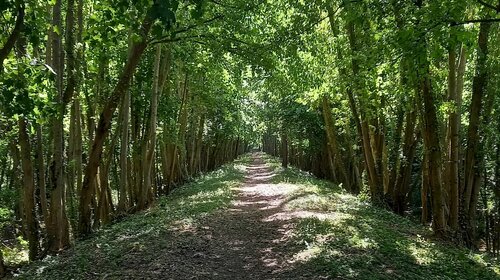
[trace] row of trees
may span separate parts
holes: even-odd
[[[231,23],[228,8],[223,5],[198,1],[108,1],[58,0],[45,2],[33,0],[9,0],[0,4],[0,12],[6,24],[2,24],[0,63],[1,114],[0,127],[3,137],[0,144],[0,202],[2,210],[7,210],[10,227],[19,228],[20,234],[28,241],[30,261],[70,247],[75,237],[84,237],[120,216],[150,207],[157,196],[169,194],[174,187],[201,173],[214,169],[246,151],[253,136],[242,102],[246,95],[242,83],[243,62],[223,48],[212,48],[215,36]],[[5,272],[0,250],[0,276]],[[245,5],[231,9],[250,10]],[[201,39],[195,44],[189,40]]]
[[[311,30],[299,37],[294,48],[283,48],[288,55],[280,58],[282,66],[275,69],[260,97],[265,103],[262,119],[267,121],[278,115],[280,122],[267,127],[262,144],[265,151],[282,156],[284,167],[289,162],[340,184],[351,193],[367,192],[374,204],[389,208],[402,215],[413,209],[421,209],[421,222],[431,224],[436,235],[476,248],[484,244],[489,252],[498,253],[500,246],[500,146],[499,136],[500,109],[500,53],[499,2],[470,0],[446,1],[315,1],[307,4],[289,3],[287,8],[297,12],[288,18],[291,30]],[[296,22],[297,13],[307,15]]]
[[[158,195],[167,194],[177,185],[204,171],[211,170],[246,150],[251,141],[261,136],[264,150],[283,157],[283,165],[293,164],[340,184],[349,192],[370,196],[373,203],[402,214],[420,208],[422,222],[431,223],[436,234],[476,248],[483,239],[488,250],[497,253],[500,247],[500,209],[499,72],[500,32],[498,27],[500,4],[492,0],[402,1],[380,1],[316,0],[312,1],[170,0],[55,0],[44,3],[33,0],[7,0],[0,4],[2,19],[0,43],[0,130],[4,136],[0,142],[0,215],[28,241],[31,260],[70,246],[75,237],[83,237],[123,214],[148,208]]]

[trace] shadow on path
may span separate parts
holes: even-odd
[[[245,183],[238,190],[237,198],[229,209],[217,212],[201,219],[199,227],[179,229],[164,238],[172,238],[171,247],[161,249],[161,253],[151,262],[141,262],[125,265],[136,269],[123,271],[118,275],[114,274],[111,278],[117,277],[130,279],[200,279],[325,279],[306,267],[294,266],[293,256],[304,248],[299,248],[289,241],[291,232],[294,224],[282,206],[286,201],[287,195],[295,190],[292,185],[270,183],[275,174],[263,161],[260,154],[253,154],[252,163],[246,169]]]

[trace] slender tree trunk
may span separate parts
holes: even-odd
[[[282,166],[284,168],[288,168],[289,162],[288,142],[288,138],[286,130],[283,128],[282,127],[281,136],[281,148]]]
[[[448,98],[449,101],[454,103],[455,107],[454,111],[450,113],[448,120],[448,133],[447,137],[448,141],[447,145],[448,147],[447,159],[448,163],[447,168],[447,185],[449,192],[449,204],[450,214],[448,223],[452,231],[456,232],[458,230],[459,214],[459,171],[460,144],[459,140],[461,111],[460,111],[464,79],[464,75],[466,63],[466,57],[465,46],[462,45],[459,58],[458,67],[456,67],[456,58],[454,45],[449,49],[449,65]]]
[[[109,183],[109,173],[111,164],[113,157],[113,153],[118,137],[118,133],[116,132],[111,142],[106,150],[105,156],[102,163],[99,168],[99,198],[97,206],[97,214],[95,218],[96,220],[95,224],[100,225],[105,225],[111,222],[111,215],[113,211],[113,207],[112,200]]]
[[[429,218],[430,214],[428,199],[429,195],[429,184],[430,186],[429,179],[429,169],[428,156],[426,151],[424,151],[423,159],[422,164],[422,173],[421,196],[421,203],[422,207],[421,218],[421,223],[425,225],[429,222]]]
[[[169,173],[167,172],[171,169],[169,169],[168,146],[165,141],[164,136],[160,143],[161,162],[162,182],[162,188],[160,188],[160,194],[166,194]],[[165,131],[164,134],[165,136]]]
[[[51,253],[56,253],[60,250],[69,246],[69,228],[65,206],[64,159],[64,138],[63,125],[65,109],[63,86],[63,61],[62,42],[60,34],[54,33],[52,37],[52,67],[56,73],[56,85],[57,93],[55,101],[59,106],[58,111],[52,121],[53,150],[51,171],[50,190],[51,194],[50,207],[50,221],[47,227],[48,237],[48,251]],[[62,0],[57,0],[53,8],[53,19],[52,24],[62,31],[61,8],[62,4]]]
[[[399,169],[395,181],[395,186],[393,194],[393,209],[397,214],[403,215],[405,210],[406,210],[407,198],[410,191],[412,165],[416,152],[418,140],[415,136],[416,119],[417,115],[416,110],[410,110],[406,115],[406,122],[404,131],[403,152],[402,150],[403,155]]]
[[[74,153],[73,157],[75,161],[76,185],[77,194],[80,193],[83,182],[83,164],[82,160],[83,148],[83,140],[82,125],[83,117],[80,100],[81,80],[83,75],[81,73],[81,66],[84,55],[83,48],[79,48],[76,55],[75,64],[75,71],[76,75],[74,78],[75,82],[76,95],[73,100],[75,108],[75,140]],[[83,43],[83,0],[77,0],[77,21],[78,27],[76,39],[77,43]],[[70,42],[66,43],[71,46]]]
[[[28,243],[29,247],[29,260],[35,260],[38,256],[39,245],[38,226],[35,208],[35,184],[33,164],[31,154],[31,147],[27,130],[27,122],[25,118],[21,117],[18,122],[19,130],[19,140],[23,174],[23,197],[24,215],[23,219],[27,230]]]
[[[127,91],[123,99],[122,108],[121,132],[120,163],[120,186],[118,207],[118,211],[122,213],[126,211],[129,206],[127,192],[129,188],[128,175],[129,168],[128,163],[129,126],[130,104],[130,93],[131,92]]]
[[[372,142],[370,128],[370,123],[365,114],[361,114],[361,118],[357,114],[357,110],[353,94],[351,89],[347,89],[349,101],[353,115],[356,114],[355,119],[360,122],[358,130],[362,141],[364,157],[366,166],[373,203],[380,205],[384,204],[383,193],[383,186],[382,173],[380,172],[381,164],[378,160],[377,154],[372,149]],[[349,40],[350,49],[353,54],[353,58],[351,62],[352,73],[356,79],[359,79],[360,72],[359,67],[359,61],[355,58],[358,52],[358,45],[355,30],[354,22],[347,22],[346,29]],[[358,90],[360,86],[356,83],[352,86]],[[373,139],[374,143],[376,143],[377,139]],[[373,148],[378,146],[374,145]]]
[[[127,91],[130,80],[134,72],[147,45],[147,38],[152,24],[151,11],[148,11],[146,18],[141,27],[142,36],[140,41],[133,44],[131,51],[118,82],[101,113],[96,133],[89,155],[89,160],[84,172],[84,182],[82,186],[82,191],[80,197],[80,201],[79,234],[85,236],[92,232],[91,215],[91,208],[90,206],[94,189],[94,183],[99,165],[105,139],[107,138],[111,125],[112,118],[121,98]]]
[[[198,127],[198,133],[196,137],[196,151],[194,152],[194,156],[193,169],[195,174],[201,172],[200,167],[200,163],[202,155],[203,137],[204,130],[205,124],[205,115],[201,114]]]
[[[0,278],[4,277],[6,273],[5,265],[4,263],[3,254],[2,250],[0,250]]]
[[[73,120],[75,123],[75,127],[74,152],[73,157],[75,164],[76,190],[78,194],[81,190],[83,181],[83,172],[82,165],[83,167],[82,158],[83,149],[82,130],[82,126],[81,122],[82,118],[82,115],[79,98],[77,96],[74,100],[75,116]]]
[[[462,199],[463,207],[463,212],[465,215],[465,225],[466,243],[470,246],[475,239],[475,217],[481,177],[480,169],[483,161],[483,155],[479,152],[480,134],[479,136],[483,107],[483,100],[486,94],[486,89],[488,81],[487,59],[488,51],[488,42],[490,30],[492,24],[487,22],[481,22],[478,40],[478,45],[475,75],[473,79],[472,92],[472,99],[470,107],[469,124],[467,136],[467,147],[465,159],[464,174],[464,191]]]
[[[184,148],[184,136],[187,122],[188,112],[187,106],[188,98],[188,90],[187,86],[188,80],[188,75],[189,74],[185,73],[184,80],[183,89],[180,91],[182,95],[181,104],[179,110],[177,124],[178,122],[177,142],[174,146],[172,155],[169,185],[169,192],[171,188],[170,184],[175,180],[174,173],[178,166],[180,167],[183,159],[182,155],[183,151],[179,150]],[[182,168],[178,168],[180,174],[182,174]]]
[[[419,44],[414,54],[414,62],[416,66],[418,85],[417,93],[418,99],[418,107],[421,114],[422,137],[424,144],[424,162],[428,171],[427,183],[431,196],[432,218],[433,218],[432,225],[435,235],[442,237],[446,236],[445,205],[445,200],[443,196],[442,176],[442,155],[439,134],[439,123],[436,106],[437,102],[431,84],[430,64],[427,55],[427,46],[426,37],[419,38]],[[414,3],[420,10],[423,6],[423,0],[418,0]],[[420,26],[420,20],[416,20],[416,29],[425,29]]]
[[[424,73],[420,73],[420,79],[419,102],[423,103],[422,115],[423,125],[422,135],[423,133],[424,146],[427,155],[428,175],[428,181],[431,194],[431,199],[433,223],[432,224],[434,232],[437,236],[445,236],[446,232],[446,227],[444,211],[445,207],[441,178],[441,155],[441,149],[437,131],[439,131],[438,121],[436,107],[435,108],[436,101],[433,93],[431,89],[431,82],[429,76],[430,75],[426,58],[420,67],[424,67],[425,71]]]
[[[495,182],[494,187],[495,207],[497,212],[495,216],[493,234],[493,255],[497,257],[500,246],[500,142],[498,139],[495,146],[496,152],[495,159],[494,180]],[[497,128],[500,132],[500,118],[499,120],[500,115],[498,115],[497,120]]]
[[[141,194],[139,202],[139,209],[144,209],[148,207],[151,202],[149,198],[151,193],[152,181],[153,162],[156,143],[157,112],[158,104],[158,99],[160,87],[160,66],[162,50],[161,44],[157,44],[153,72],[153,85],[150,108],[150,114],[149,119],[150,121],[145,138],[143,157],[143,182]]]
[[[49,214],[47,198],[45,172],[44,155],[43,148],[42,127],[40,124],[36,124],[36,155],[37,173],[37,177],[38,187],[40,190],[40,203],[44,222],[45,226],[49,225]]]
[[[330,159],[332,167],[332,174],[335,174],[336,168],[337,166],[343,177],[342,183],[345,185],[344,186],[348,191],[352,191],[350,179],[345,168],[341,155],[338,150],[338,144],[337,137],[335,133],[335,127],[331,113],[330,105],[327,97],[324,95],[322,102],[322,107],[323,117],[325,124],[325,131],[327,136],[328,144],[328,150],[330,154],[331,158]]]
[[[396,181],[398,172],[401,166],[400,153],[400,148],[402,139],[403,125],[405,119],[404,117],[404,107],[399,107],[396,116],[397,116],[395,133],[392,148],[388,160],[392,163],[392,167],[389,172],[388,179],[387,189],[385,191],[388,195],[393,195],[391,201],[394,211],[395,209],[395,197],[394,197],[396,186]],[[407,111],[411,111],[408,108]],[[408,121],[408,118],[405,120]]]

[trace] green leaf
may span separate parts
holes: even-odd
[[[54,31],[57,35],[61,36],[61,31],[58,26],[54,25],[53,26],[53,33]]]

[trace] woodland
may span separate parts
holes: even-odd
[[[457,250],[483,260],[483,266],[476,264],[469,271],[494,271],[491,278],[500,277],[500,0],[494,0],[167,0],[0,0],[0,277],[16,275],[19,270],[55,256],[75,252],[109,229],[189,195],[184,189],[245,159],[248,168],[265,162],[291,178],[304,178],[306,173],[320,180],[349,199],[327,202],[340,207],[370,207],[370,213],[387,213],[395,223],[382,226],[380,230],[412,224],[408,232],[423,231],[426,238],[448,250]],[[359,211],[352,222],[355,227],[377,218]],[[368,279],[401,279],[388,275]],[[485,279],[472,274],[467,279]],[[256,149],[268,154],[251,154]],[[242,185],[255,183],[241,179]]]

